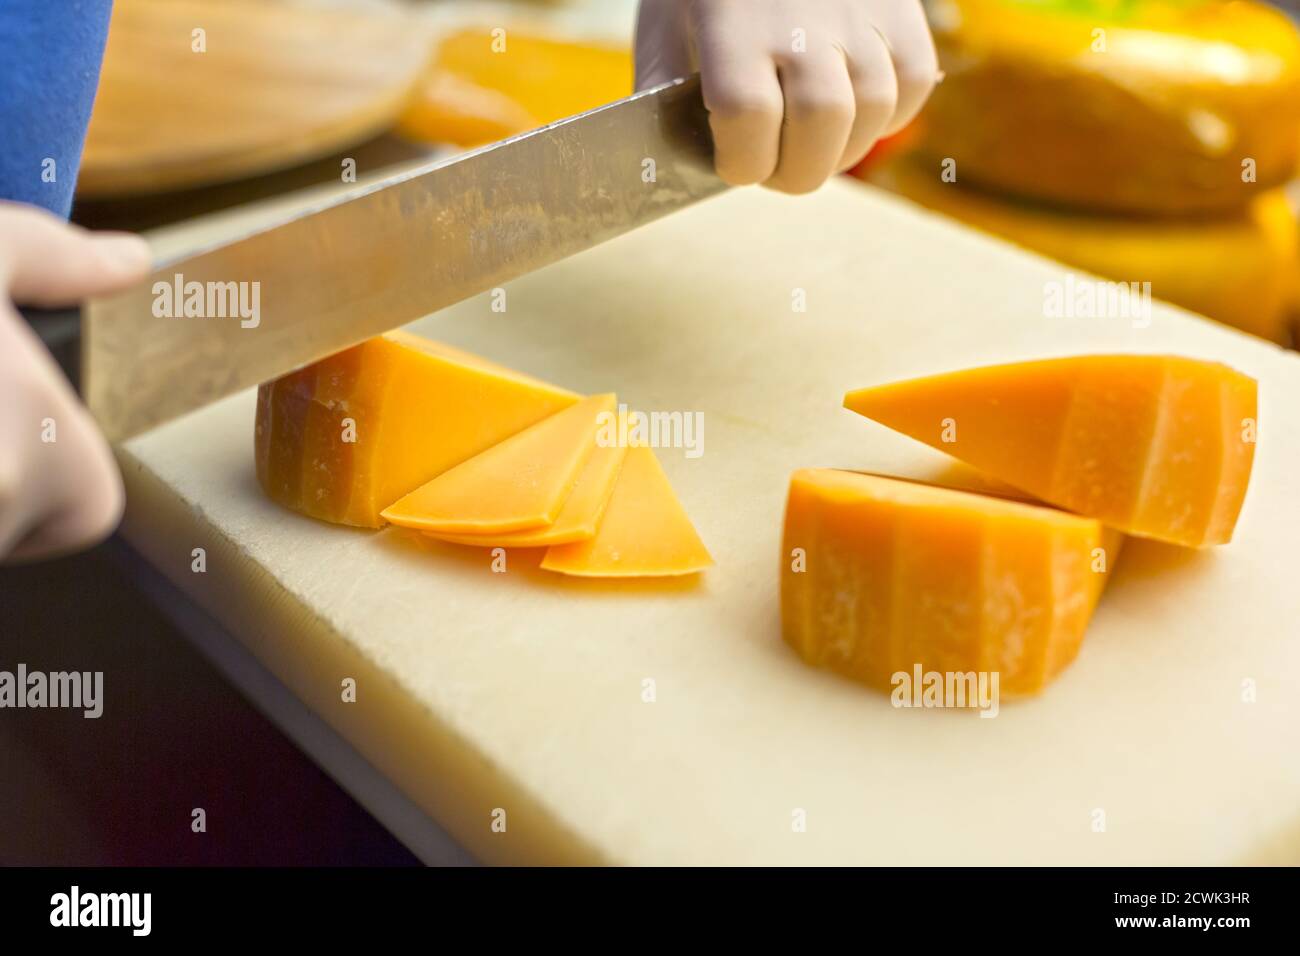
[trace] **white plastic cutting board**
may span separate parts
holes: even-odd
[[[486,861],[651,863],[931,863],[1156,864],[1300,862],[1300,584],[1294,550],[1300,540],[1300,358],[1160,304],[1148,329],[1126,320],[1045,319],[1044,283],[1064,280],[1064,270],[852,182],[835,182],[814,196],[794,199],[758,190],[736,191],[509,285],[505,314],[482,297],[415,324],[420,331],[582,392],[616,391],[635,408],[705,413],[703,457],[661,450],[664,467],[718,563],[698,584],[630,585],[557,579],[512,553],[507,574],[493,573],[486,552],[427,542],[393,528],[376,533],[325,525],[282,510],[260,494],[252,465],[253,394],[243,394],[131,442],[125,450],[129,540],[232,631],[263,663],[471,851]],[[1201,555],[1135,542],[1124,553],[1077,662],[1037,700],[1003,704],[1000,714],[892,709],[887,698],[803,665],[779,639],[777,581],[783,501],[789,473],[802,466],[838,466],[922,476],[942,470],[945,458],[840,408],[845,390],[916,374],[990,362],[1101,350],[1168,351],[1226,361],[1261,381],[1261,425],[1254,477],[1234,543]],[[358,681],[357,702],[341,702],[341,681]],[[195,547],[206,548],[206,573],[191,571]],[[806,294],[807,312],[794,311],[795,289]]]

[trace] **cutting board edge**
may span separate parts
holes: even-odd
[[[613,862],[544,806],[523,784],[476,750],[464,736],[441,721],[402,690],[378,664],[368,659],[326,620],[306,608],[268,569],[246,557],[230,537],[205,523],[183,499],[125,447],[116,451],[127,489],[127,507],[120,530],[124,539],[185,595],[222,625],[253,657],[477,859],[490,864],[529,865],[607,865]],[[384,707],[348,714],[338,692],[338,674],[356,678],[358,688],[381,687],[392,710],[405,711],[402,720],[383,720]],[[332,677],[311,681],[307,669],[285,667],[285,659],[295,654],[294,637],[309,620],[314,637],[312,672],[331,669]],[[493,833],[491,810],[507,807],[507,833]],[[204,547],[206,570],[201,576],[190,569],[193,547]],[[165,542],[178,540],[180,528],[188,532],[189,546],[168,550]],[[384,726],[410,727],[402,740],[393,741]],[[474,789],[470,799],[452,799],[469,781]],[[476,825],[469,815],[473,807],[483,808]],[[480,774],[463,772],[469,766],[488,768]]]

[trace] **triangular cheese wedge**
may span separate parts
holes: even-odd
[[[619,445],[598,445],[591,454],[574,487],[553,524],[532,530],[515,532],[472,535],[430,532],[430,536],[451,543],[473,546],[519,548],[545,547],[590,539],[594,536],[610,499],[627,451],[626,447]]]
[[[904,674],[916,695],[924,678],[916,674],[999,674],[1001,694],[1036,693],[1075,658],[1123,537],[1096,520],[1047,507],[909,481],[829,469],[805,469],[792,475],[786,509],[782,553],[781,607],[784,639],[810,664],[826,667],[885,691],[896,690],[895,674]]]
[[[365,342],[259,387],[254,450],[258,479],[268,496],[286,507],[325,521],[368,527],[381,527],[381,510],[442,472],[578,401],[579,396],[465,352],[399,330]]]
[[[691,574],[711,566],[713,561],[673,491],[653,451],[647,446],[630,447],[613,493],[595,537],[590,540],[550,547],[541,564],[542,569],[578,576],[602,577],[669,576]]]
[[[597,431],[603,416],[613,415],[617,400],[613,394],[592,396],[536,424],[442,474],[383,510],[382,517],[395,525],[427,531],[462,534],[513,532],[552,525],[574,488],[579,475],[596,446]]]
[[[1046,502],[1093,518],[1132,534],[1195,548],[1229,541],[1252,473],[1257,411],[1256,381],[1220,363],[1163,355],[1090,355],[977,368],[850,392],[843,403],[848,408],[958,458]]]

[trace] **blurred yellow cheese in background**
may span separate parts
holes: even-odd
[[[922,149],[933,158],[955,159],[958,179],[1016,195],[1096,210],[1143,214],[1173,214],[1243,209],[1265,188],[1281,184],[1294,176],[1300,151],[1300,33],[1280,11],[1248,0],[937,0],[929,7],[945,77],[925,110]]]
[[[464,147],[471,147],[501,140],[533,128],[539,125],[528,111],[508,95],[479,85],[466,78],[438,67],[429,70],[423,79],[416,97],[399,118],[396,133],[416,142],[443,143]]]
[[[1284,189],[1261,190],[1242,212],[1223,217],[1184,220],[1122,217],[1068,211],[996,196],[961,184],[942,181],[940,162],[913,156],[900,157],[869,170],[868,180],[931,209],[1087,272],[1119,282],[1151,282],[1152,295],[1261,337],[1280,342],[1288,342],[1300,264],[1300,225],[1292,201]]]
[[[484,27],[454,32],[443,41],[420,94],[413,101],[399,123],[399,131],[411,139],[469,147],[491,142],[606,104],[632,94],[634,66],[629,48],[585,42],[564,41],[508,30],[494,36],[492,27]]]

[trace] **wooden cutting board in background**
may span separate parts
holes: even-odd
[[[350,12],[307,5],[247,0],[120,0],[115,5],[99,89],[87,137],[78,187],[81,198],[101,199],[205,185],[282,169],[361,143],[393,125],[434,52],[433,29],[397,8]],[[194,30],[203,29],[206,52],[194,51]]]
[[[129,442],[121,452],[129,499],[126,538],[414,802],[483,860],[507,862],[1001,864],[1300,863],[1300,604],[1294,549],[1300,536],[1300,357],[1157,302],[1148,328],[1121,319],[1050,319],[1042,308],[1047,284],[1065,282],[1066,270],[858,184],[839,180],[809,198],[738,189],[510,284],[505,314],[481,296],[417,323],[416,330],[582,392],[615,391],[636,409],[704,412],[703,455],[661,449],[658,457],[718,564],[696,583],[565,581],[512,551],[507,574],[494,573],[486,552],[435,543],[394,528],[372,532],[317,523],[276,506],[259,491],[252,461],[254,394],[244,393]],[[1233,544],[1199,554],[1132,540],[1119,561],[1078,659],[1040,698],[1003,703],[1000,715],[895,709],[887,697],[804,665],[779,637],[778,578],[783,500],[792,470],[829,465],[925,478],[942,472],[946,457],[842,409],[845,390],[907,376],[991,362],[1095,351],[1173,352],[1227,362],[1260,380],[1260,437],[1252,483]],[[217,238],[209,223],[157,238],[160,255]],[[356,703],[341,701],[341,681],[357,680]],[[194,572],[193,548],[205,548],[206,570]],[[792,310],[793,289],[805,291],[807,311]],[[492,829],[496,809],[506,811],[506,833]]]

